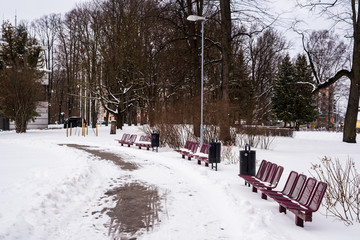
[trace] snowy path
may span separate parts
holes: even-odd
[[[252,205],[251,200],[253,197],[250,188],[244,186],[242,182],[236,174],[229,178],[221,179],[223,174],[220,170],[224,167],[222,165],[217,173],[203,166],[199,166],[193,161],[182,160],[180,155],[174,152],[166,153],[159,153],[147,152],[147,158],[143,158],[144,152],[134,152],[126,148],[122,150],[131,154],[137,154],[131,158],[135,158],[144,167],[134,172],[134,177],[157,185],[167,193],[166,213],[168,214],[157,229],[152,233],[148,233],[144,239],[245,239],[249,240],[256,239],[292,239],[289,235],[272,230],[273,216],[276,212],[277,208],[272,203],[273,209],[258,209]],[[245,195],[249,195],[248,199],[241,194],[236,195],[245,190]],[[152,161],[153,156],[156,156],[156,161]],[[261,202],[259,199],[255,202]]]

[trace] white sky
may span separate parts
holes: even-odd
[[[15,14],[16,12],[18,24],[22,19],[30,22],[33,20],[52,13],[59,13],[63,14],[71,10],[79,3],[90,1],[91,0],[0,0],[0,21],[9,20],[13,25],[15,22]],[[307,22],[301,24],[301,29],[310,29],[317,30],[327,28],[330,26],[329,21],[324,18],[308,14],[308,10],[304,9],[295,8],[295,0],[270,0],[264,1],[273,8],[273,11],[280,12],[286,12],[280,17],[284,20],[279,24],[275,27],[277,28],[286,35],[287,40],[293,42],[293,46],[290,50],[290,55],[297,55],[301,49],[301,39],[299,35],[295,33],[290,29],[291,25],[295,18],[303,20]]]
[[[4,20],[8,20],[12,23],[14,23],[15,16],[15,12],[16,12],[18,23],[21,20],[26,20],[30,22],[35,19],[41,18],[42,16],[47,15],[53,13],[61,13],[63,14],[69,11],[75,7],[77,3],[86,2],[86,0],[0,0],[0,16],[1,22]]]
[[[69,11],[75,7],[77,3],[86,2],[90,0],[0,0],[0,20],[9,20],[13,23],[15,16],[15,11],[18,17],[18,20],[24,20],[30,21],[41,17],[48,14],[55,13],[65,13]],[[307,14],[307,10],[294,9],[295,0],[270,0],[266,2],[274,7],[274,11],[288,11],[289,13],[284,15],[283,17],[293,18],[301,15],[304,19],[303,15]],[[315,25],[322,25],[321,21],[317,21]],[[308,20],[308,17],[304,18]],[[311,22],[312,25],[315,22]]]

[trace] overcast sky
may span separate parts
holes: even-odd
[[[16,13],[18,21],[26,19],[29,22],[33,20],[41,17],[48,14],[55,13],[65,13],[69,11],[75,7],[77,3],[85,2],[89,0],[0,0],[0,20],[9,20],[13,23],[15,18],[15,13]],[[274,11],[288,11],[289,13],[285,16],[293,18],[297,16],[302,16],[307,14],[307,10],[294,9],[295,0],[268,0],[263,3],[275,2],[270,4],[273,7]]]
[[[30,22],[33,20],[52,13],[61,13],[63,14],[69,11],[75,7],[77,3],[86,2],[86,0],[0,0],[0,16],[1,22],[4,20],[10,20],[11,23],[14,23],[15,15],[15,11],[17,16],[18,22],[25,19]]]
[[[73,9],[78,3],[86,2],[89,0],[0,0],[0,16],[1,24],[3,20],[9,20],[13,25],[15,22],[15,14],[16,12],[18,24],[22,19],[30,22],[43,16],[53,13],[59,13],[63,14]],[[283,20],[281,26],[275,26],[286,35],[287,40],[291,40],[295,44],[292,50],[297,55],[299,46],[301,47],[299,34],[298,35],[291,30],[284,31],[291,25],[295,18],[300,18],[308,21],[308,24],[302,24],[302,29],[321,29],[326,28],[326,22],[323,17],[313,21],[314,16],[309,16],[307,10],[303,9],[295,8],[295,0],[264,0],[264,2],[270,5],[273,9],[273,11],[280,12],[286,11],[287,13],[282,15]],[[313,19],[309,21],[310,17]]]

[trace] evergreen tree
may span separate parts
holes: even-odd
[[[273,86],[272,109],[273,113],[277,119],[282,120],[286,123],[295,122],[297,131],[300,124],[304,124],[315,120],[317,113],[312,94],[312,86],[311,84],[313,80],[311,70],[308,65],[304,55],[299,55],[296,60],[295,65],[291,63],[289,55],[286,55],[279,67],[278,74]]]
[[[273,90],[272,105],[272,111],[276,118],[285,122],[285,127],[287,122],[288,123],[294,120],[294,112],[293,114],[294,106],[294,97],[295,69],[292,63],[291,63],[289,55],[286,55],[280,64],[277,76],[274,82]]]
[[[12,26],[8,21],[2,24],[2,37],[4,42],[0,43],[0,100],[1,112],[2,114],[15,122],[16,133],[26,132],[27,124],[30,120],[32,120],[37,116],[36,109],[36,105],[39,100],[42,89],[41,82],[40,83],[41,73],[38,71],[39,57],[41,49],[37,43],[36,39],[29,37],[26,29],[22,24],[17,27]]]
[[[294,116],[295,119],[297,130],[300,124],[304,124],[315,120],[317,115],[316,107],[314,99],[313,100],[312,89],[313,79],[311,70],[307,62],[305,55],[298,55],[295,65],[295,73],[296,85],[294,88],[296,94],[294,97],[295,101],[294,111],[295,109]]]

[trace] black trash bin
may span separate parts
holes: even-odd
[[[215,168],[217,172],[217,163],[220,163],[221,155],[221,143],[216,141],[216,142],[214,141],[209,144],[209,149],[208,160],[212,165],[212,170],[214,167],[213,163],[214,164],[215,162]]]
[[[256,156],[256,152],[250,149],[250,145],[246,144],[245,146],[245,150],[241,151],[240,152],[240,175],[246,175],[255,176],[256,165],[255,164]]]
[[[158,151],[159,143],[159,133],[155,132],[154,131],[151,135],[151,148],[152,146],[154,152],[155,148],[157,152]]]

